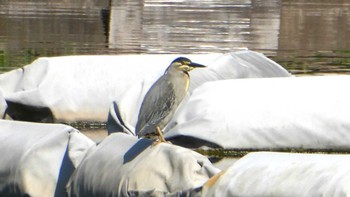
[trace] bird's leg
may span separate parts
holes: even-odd
[[[169,144],[173,144],[170,142],[165,140],[164,136],[163,136],[162,132],[159,127],[158,125],[156,128],[156,130],[158,138],[157,140],[153,142],[152,146],[154,146],[160,143],[164,142]]]
[[[158,125],[156,128],[156,129],[158,137],[160,142],[167,142],[164,137],[161,130],[160,129]]]

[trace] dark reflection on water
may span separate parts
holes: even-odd
[[[109,9],[108,2],[99,0],[93,1],[74,1],[70,2],[64,1],[20,1],[12,0],[10,1],[2,1],[0,9],[0,53],[0,64],[6,67],[16,67],[27,63],[40,56],[52,56],[76,54],[95,54],[104,53],[107,49],[108,44],[105,33],[105,27],[103,21],[103,11]]]
[[[111,30],[111,34],[109,39],[110,47],[122,50],[134,50],[138,52],[166,53],[223,52],[241,48],[247,48],[267,50],[276,50],[278,45],[278,34],[280,5],[279,0],[259,1],[242,0],[230,1],[225,0],[203,1],[164,1],[150,0],[146,1],[141,6],[138,0],[133,0],[129,1],[115,1],[112,5]],[[125,18],[127,18],[126,24],[120,21]],[[143,8],[135,10],[135,6]]]
[[[20,0],[2,1],[0,3],[0,73],[29,63],[37,57],[48,56],[87,54],[155,53],[195,53],[226,52],[246,48],[259,51],[264,53],[295,73],[349,72],[350,58],[350,2],[346,0],[334,0],[330,1],[318,0],[177,0],[94,0],[56,1],[42,0],[31,2]]]

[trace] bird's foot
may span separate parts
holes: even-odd
[[[165,140],[165,139],[162,132],[159,127],[158,125],[156,128],[156,132],[158,137],[152,144],[152,146],[154,146],[160,143],[166,143],[171,144],[171,142]]]
[[[153,147],[163,142],[159,141],[159,139],[157,139],[153,141],[152,146]]]

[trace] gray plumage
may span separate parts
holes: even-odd
[[[193,63],[187,58],[180,57],[174,60],[170,65],[165,72],[152,86],[146,94],[142,103],[139,113],[138,117],[138,121],[136,125],[136,134],[140,137],[149,137],[153,138],[157,133],[157,126],[161,131],[171,119],[180,103],[186,95],[188,89],[189,83],[190,78],[188,72],[197,67],[205,67],[199,64]],[[161,133],[158,135],[162,135]]]

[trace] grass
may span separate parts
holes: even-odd
[[[68,125],[82,131],[87,130],[91,131],[92,130],[99,130],[103,129],[103,130],[107,129],[106,122],[97,122],[81,121],[71,122],[67,122],[57,121],[60,123]]]
[[[338,50],[328,50],[308,52],[299,52],[299,54],[296,52],[285,52],[286,55],[282,55],[270,57],[271,58],[288,70],[293,74],[300,75],[315,75],[327,73],[335,73],[350,74],[350,50],[340,49]],[[0,50],[0,73],[8,71],[16,68],[21,67],[30,63],[39,57],[46,56],[55,56],[59,53],[72,55],[77,53],[74,48],[66,47],[59,52],[55,49],[25,49],[17,51]]]
[[[238,158],[242,157],[251,152],[277,152],[294,153],[298,153],[319,154],[350,154],[350,150],[344,150],[324,149],[313,149],[293,148],[285,148],[281,149],[195,149],[195,151],[203,155],[205,155],[209,157],[220,158]]]
[[[350,50],[333,50],[329,51],[316,51],[311,54],[305,55],[300,55],[292,54],[292,55],[271,57],[274,60],[288,70],[293,74],[306,74],[311,75],[309,74],[315,75],[329,73],[350,74]]]
[[[50,49],[44,48],[38,49],[34,48],[30,48],[19,50],[11,51],[13,50],[0,50],[0,73],[1,73],[14,69],[24,66],[31,63],[32,62],[36,59],[40,57],[47,57],[63,55],[72,55],[77,54],[77,52],[74,48],[70,47],[65,47],[67,48],[59,49]]]

